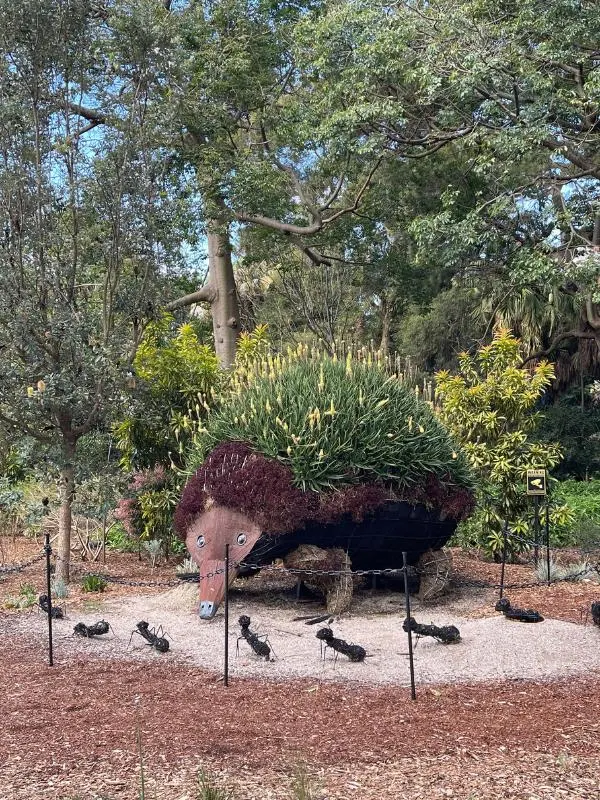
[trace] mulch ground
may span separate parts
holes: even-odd
[[[310,681],[271,682],[237,679],[225,688],[217,675],[194,668],[171,664],[97,660],[87,657],[47,667],[44,654],[23,636],[9,636],[9,615],[0,611],[0,640],[3,644],[0,695],[0,796],[8,800],[69,800],[82,799],[131,800],[140,796],[142,765],[147,798],[189,800],[198,796],[194,788],[198,769],[208,771],[239,800],[292,798],[293,773],[303,768],[312,788],[312,798],[379,800],[436,800],[440,798],[532,800],[599,800],[600,791],[600,675],[554,682],[513,682],[420,688],[415,703],[407,690],[393,687],[374,688]],[[582,623],[581,609],[600,594],[598,585],[564,584],[510,592],[512,604],[534,606],[546,616]],[[133,556],[113,558],[101,570],[142,580],[172,578],[172,568],[159,568],[153,574]],[[0,599],[16,592],[25,579],[42,589],[43,569],[41,563],[21,574],[5,576],[0,583]],[[482,579],[484,570],[496,581],[499,566],[459,557],[456,567],[463,579]],[[26,560],[40,544],[17,542],[9,557],[6,541],[3,561]],[[508,570],[512,584],[531,579],[531,569],[511,565]],[[111,596],[139,589],[110,585]]]

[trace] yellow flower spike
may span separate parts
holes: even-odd
[[[412,432],[413,423],[413,419],[412,416],[409,416],[408,420],[407,420],[409,432]]]
[[[283,422],[279,416],[276,416],[276,424],[283,428],[284,427],[284,423]]]
[[[34,395],[34,387],[31,386],[27,388],[27,394],[29,397],[33,397]]]
[[[272,409],[269,401],[268,398],[265,404],[265,409],[269,415]]]
[[[325,385],[324,374],[323,364],[321,364],[320,369],[320,371],[318,387],[319,392],[323,391]]]
[[[387,436],[387,438],[391,438],[390,439],[394,438],[394,434],[390,433],[388,433]]]
[[[291,446],[288,446],[286,451],[289,457],[291,455],[292,451],[292,450]]]
[[[279,405],[283,404],[282,403],[282,396],[279,392],[276,398]]]
[[[294,443],[294,444],[298,445],[300,443],[301,439],[300,437],[293,435],[291,437]]]
[[[390,399],[391,398],[387,397],[379,401],[378,402],[375,407],[377,409],[382,407],[388,403],[389,403]],[[412,416],[411,419],[412,421]]]
[[[348,376],[352,376],[352,368],[351,364],[352,360],[351,352],[349,351],[346,358],[346,375]]]
[[[361,406],[362,407],[364,403],[364,397],[362,389],[362,387],[359,391],[359,406]]]
[[[334,405],[333,399],[331,399],[330,407],[328,412],[331,417],[332,415],[332,417],[337,413],[335,408]]]
[[[457,459],[458,457],[457,453],[454,450],[452,453],[452,457],[453,459]]]
[[[424,433],[424,427],[421,425],[418,426],[419,430],[420,433]]]
[[[39,380],[37,383],[37,387],[38,391],[43,393],[44,392],[46,388],[46,384],[43,380]]]
[[[325,453],[324,453],[323,449],[321,449],[318,456],[318,459],[321,460],[325,457]]]

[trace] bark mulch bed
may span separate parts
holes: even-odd
[[[163,783],[179,775],[183,784],[161,789],[158,798],[185,797],[192,771],[200,766],[219,772],[228,785],[244,786],[236,797],[280,796],[295,766],[302,763],[327,787],[317,797],[387,797],[523,797],[600,797],[600,685],[597,674],[584,679],[546,683],[513,681],[490,685],[439,686],[420,690],[414,703],[407,690],[395,688],[357,688],[315,681],[272,682],[237,679],[225,688],[216,675],[181,666],[84,659],[47,668],[40,653],[23,641],[13,641],[3,654],[4,680],[0,692],[3,721],[0,737],[0,776],[4,771],[4,798],[67,797],[81,795],[82,786],[102,785],[106,797],[136,797],[138,761],[135,735],[140,734],[146,771]],[[490,794],[489,759],[502,765],[498,784],[517,785],[517,793]],[[568,779],[582,773],[567,795],[547,794]],[[256,779],[272,783],[273,796],[256,793]],[[336,777],[358,786],[333,794]],[[42,794],[32,785],[49,780],[55,785]],[[529,789],[525,775],[532,771],[537,775]]]

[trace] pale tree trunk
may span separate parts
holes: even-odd
[[[72,527],[72,507],[75,486],[74,479],[74,468],[75,444],[67,441],[63,447],[63,461],[60,471],[60,499],[58,545],[56,564],[56,578],[65,582],[69,583],[70,563],[71,531]]]
[[[392,322],[391,304],[388,299],[387,295],[383,294],[381,298],[381,336],[379,348],[380,352],[385,356],[389,355],[390,342],[391,320]]]
[[[239,306],[231,253],[231,248],[227,226],[218,219],[210,219],[208,223],[208,278],[206,284],[199,290],[171,302],[165,306],[165,310],[170,311],[200,303],[209,303],[211,310],[216,355],[222,367],[229,368],[234,362],[239,331]]]
[[[222,367],[226,368],[231,366],[235,358],[237,337],[239,333],[239,307],[231,254],[231,248],[228,231],[222,231],[217,220],[209,224],[208,243],[209,283],[212,290],[211,309],[215,346],[215,350]]]

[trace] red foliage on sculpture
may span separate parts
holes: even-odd
[[[207,509],[209,502],[244,513],[266,533],[286,533],[302,528],[308,523],[332,524],[347,518],[359,523],[369,514],[390,500],[403,500],[407,502],[437,508],[447,517],[457,520],[467,517],[474,506],[474,496],[469,490],[444,483],[433,475],[429,475],[424,484],[416,485],[399,496],[383,484],[368,483],[353,485],[327,493],[304,491],[294,485],[292,470],[282,462],[255,452],[244,442],[222,442],[210,453],[202,465],[187,483],[175,514],[174,525],[179,534],[184,537],[193,519]]]

